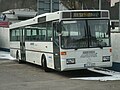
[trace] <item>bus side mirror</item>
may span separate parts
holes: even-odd
[[[54,30],[55,30],[59,33],[63,32],[61,30],[60,23],[59,22],[55,22],[54,24],[53,22],[53,26]]]
[[[115,23],[113,22],[111,22],[111,28],[114,29],[115,29]]]

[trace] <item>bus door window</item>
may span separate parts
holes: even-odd
[[[58,22],[53,22],[53,32],[54,30],[53,36],[54,34],[53,40],[56,46],[59,47],[59,42],[60,38],[59,40],[59,34],[58,30],[59,26],[58,27]]]
[[[47,39],[48,41],[52,41],[51,38],[52,40],[53,33],[52,28],[52,24],[53,23],[49,22],[47,24]]]
[[[70,33],[70,26],[72,25],[66,25],[66,24],[62,26],[62,47],[63,47],[67,48],[68,46],[69,44],[70,46],[71,39],[70,35],[71,31]]]

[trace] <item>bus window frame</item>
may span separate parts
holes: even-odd
[[[104,47],[111,47],[111,38],[110,37],[112,36],[110,35],[110,20],[109,19],[102,19],[101,17],[100,19],[97,18],[97,19],[96,19],[95,18],[93,19],[93,18],[92,19],[86,19],[84,18],[85,19],[61,20],[61,22],[60,23],[62,23],[62,21],[73,21],[73,20],[79,21],[79,20],[85,20],[86,21],[87,20],[87,23],[88,23],[88,20],[108,20],[109,46],[104,46]],[[79,48],[77,48],[77,49],[82,49],[83,48],[84,49],[84,48],[100,48],[100,47],[90,47],[89,43],[90,41],[89,41],[89,37],[88,37],[88,47],[81,47],[81,48],[79,47]],[[76,48],[63,48],[61,45],[62,45],[62,36],[60,37],[60,41],[61,42],[60,45],[62,49],[76,49]],[[87,28],[87,33],[88,33],[88,28]],[[61,35],[62,35],[62,32],[61,32]],[[88,24],[87,25],[88,25]]]

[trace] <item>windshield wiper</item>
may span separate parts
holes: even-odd
[[[98,44],[98,48],[99,46],[101,50],[102,48],[103,50],[103,46],[100,44]]]

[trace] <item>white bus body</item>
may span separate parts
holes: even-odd
[[[18,58],[19,62],[24,61],[32,63],[43,66],[47,71],[48,69],[49,68],[54,69],[59,71],[72,70],[80,69],[84,69],[92,67],[110,67],[112,66],[111,45],[109,22],[109,12],[106,10],[68,10],[66,11],[60,11],[52,13],[48,13],[37,16],[31,19],[10,25],[10,52],[12,56]]]

